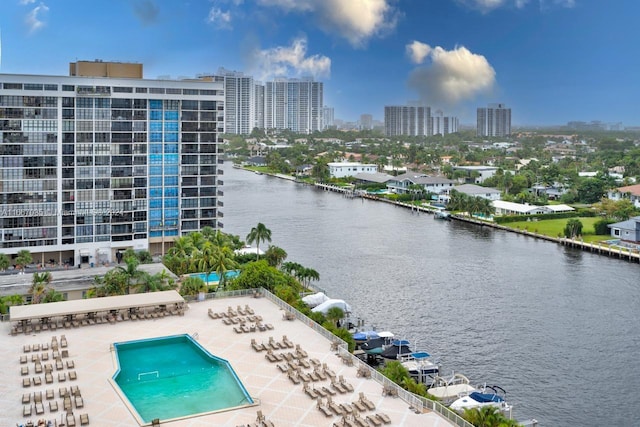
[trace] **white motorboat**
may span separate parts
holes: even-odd
[[[467,395],[473,391],[477,391],[475,387],[471,386],[467,377],[461,374],[455,374],[448,380],[439,376],[435,377],[431,385],[427,390],[427,393],[439,399],[445,405],[454,401],[463,395]]]
[[[511,413],[511,406],[506,402],[505,397],[506,392],[501,388],[497,386],[485,386],[480,390],[475,390],[466,395],[460,397],[451,404],[449,408],[456,411],[461,412],[468,409],[480,408],[486,406],[494,406],[507,416],[510,417]]]
[[[403,367],[407,369],[411,377],[419,383],[430,384],[432,383],[433,379],[439,375],[439,366],[431,360],[429,353],[422,351],[418,351],[407,355],[402,355],[398,357]]]

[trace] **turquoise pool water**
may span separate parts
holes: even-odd
[[[212,355],[188,335],[173,336],[119,343],[114,344],[119,367],[113,379],[134,408],[143,422],[147,423],[156,418],[163,420],[178,418],[253,404],[253,401],[233,370],[228,361]]]
[[[211,272],[207,277],[207,273],[198,273],[190,274],[191,277],[197,277],[206,282],[204,283],[211,282],[219,282],[220,276],[215,272]],[[231,270],[226,272],[225,273],[225,278],[230,279],[236,277],[240,274],[240,270]]]

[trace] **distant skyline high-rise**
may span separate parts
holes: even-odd
[[[477,136],[500,137],[510,136],[511,132],[511,109],[500,103],[492,103],[486,108],[481,107],[477,109]]]
[[[256,94],[254,80],[252,76],[246,75],[242,72],[228,70],[224,68],[220,68],[213,79],[214,81],[222,79],[224,83],[225,99],[225,133],[246,135],[250,133],[255,125],[256,117]]]
[[[436,134],[444,135],[452,133],[458,132],[459,120],[457,117],[451,116],[444,116],[444,114],[441,110],[437,110],[432,116],[432,135],[438,135]]]
[[[416,136],[429,136],[432,134],[431,125],[431,107],[406,105],[404,106],[385,106],[384,111],[385,133],[388,136],[397,136],[401,135]]]
[[[322,129],[323,97],[323,83],[308,79],[279,79],[265,83],[264,110],[264,116],[265,120],[264,127],[268,129],[288,129],[295,132],[308,134]]]
[[[323,108],[323,129],[327,129],[332,127],[335,126],[335,111],[333,107],[325,106]]]
[[[362,114],[360,117],[359,124],[359,128],[362,130],[369,130],[373,129],[373,116],[370,114]]]

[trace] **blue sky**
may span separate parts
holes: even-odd
[[[249,73],[258,79],[312,76],[325,83],[325,104],[335,107],[336,118],[356,121],[365,112],[382,121],[384,105],[396,105],[419,100],[449,115],[457,115],[465,125],[474,123],[476,108],[497,101],[511,106],[514,125],[554,125],[573,120],[619,122],[625,125],[640,125],[638,114],[640,49],[640,1],[634,0],[184,0],[2,0],[0,27],[2,42],[0,73],[67,75],[69,61],[98,59],[144,63],[145,78],[164,76],[179,78],[214,72],[220,67]]]

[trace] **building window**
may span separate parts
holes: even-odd
[[[614,236],[618,236],[619,238],[620,234],[620,229],[614,229],[614,233],[613,231]]]

